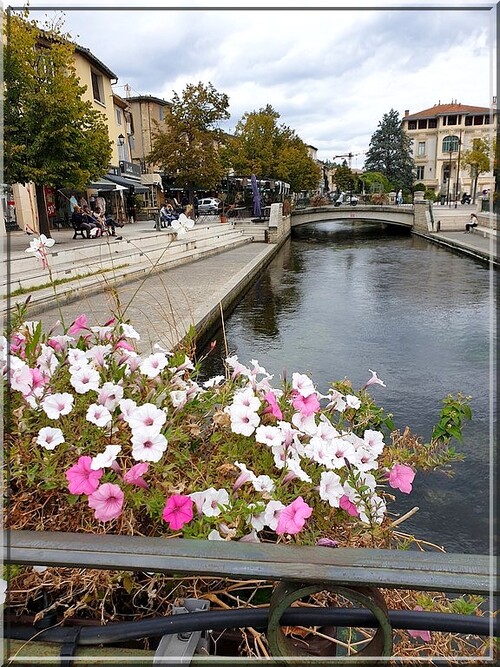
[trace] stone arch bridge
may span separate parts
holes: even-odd
[[[384,206],[374,205],[341,206],[337,207],[333,206],[310,207],[293,211],[291,215],[291,228],[296,227],[304,224],[335,220],[352,220],[370,222],[377,222],[405,227],[412,230],[421,226],[416,224],[415,205]],[[424,220],[425,231],[428,229],[427,220]]]

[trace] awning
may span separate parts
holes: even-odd
[[[142,185],[148,186],[155,185],[162,189],[162,180],[160,174],[154,173],[149,173],[145,174],[141,174],[141,181]]]
[[[99,191],[111,191],[119,189],[126,189],[122,186],[118,186],[116,184],[104,179],[99,179],[98,181],[92,182],[87,185],[87,189]]]
[[[120,176],[112,174],[107,174],[103,179],[122,186],[128,189],[134,186],[134,193],[145,193],[149,191],[147,187],[143,186],[140,182]]]

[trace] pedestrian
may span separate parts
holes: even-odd
[[[199,212],[198,209],[199,205],[199,201],[197,195],[195,192],[193,200],[194,219],[197,220],[198,220],[199,216]]]
[[[471,213],[469,222],[465,224],[465,232],[463,233],[468,233],[473,231],[473,228],[478,226],[478,222],[477,217],[475,213]]]
[[[397,194],[396,201],[397,205],[401,205],[403,202],[403,196],[402,189],[400,189]]]

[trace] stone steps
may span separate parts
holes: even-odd
[[[87,293],[104,288],[111,282],[117,281],[121,284],[142,278],[152,271],[157,272],[223,252],[253,242],[254,238],[242,230],[236,230],[231,227],[220,229],[214,226],[192,230],[179,240],[169,232],[162,234],[145,234],[138,238],[124,239],[92,247],[72,248],[51,255],[50,261],[53,279],[73,278],[66,283],[56,286],[60,303],[72,301]],[[33,257],[27,255],[27,259],[20,257],[11,262],[10,291],[14,291],[19,287],[26,288],[47,284],[49,280],[47,270],[42,271]],[[52,285],[30,292],[30,310],[45,308],[55,300]],[[25,303],[27,293],[10,298],[10,311],[18,304]],[[5,299],[2,308],[3,315],[8,311]],[[16,264],[22,263],[22,271]]]
[[[191,261],[205,252],[209,252],[214,249],[221,251],[240,242],[249,242],[253,238],[244,230],[237,230],[232,227],[224,228],[206,226],[191,230],[188,234],[178,239],[174,233],[170,231],[145,233],[138,237],[117,240],[112,237],[102,239],[90,240],[83,239],[81,246],[68,248],[53,246],[50,251],[49,261],[53,279],[66,279],[116,269],[122,272],[128,267],[136,268],[168,265],[173,265],[180,259]],[[47,283],[49,279],[48,273],[34,258],[32,254],[25,253],[11,258],[10,290],[32,287]],[[4,288],[6,283],[4,274]]]

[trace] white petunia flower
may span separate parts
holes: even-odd
[[[48,450],[54,450],[57,445],[61,444],[65,441],[63,433],[59,428],[48,427],[44,427],[40,429],[40,430],[36,441],[39,445]]]
[[[140,340],[140,336],[138,332],[130,325],[123,323],[121,323],[121,327],[124,335],[128,338],[134,339],[136,340]]]
[[[222,488],[218,490],[212,487],[211,487],[205,491],[205,499],[202,508],[202,512],[206,517],[218,516],[221,512],[221,507],[226,508],[229,504],[229,496],[226,490]]]
[[[260,475],[251,480],[252,484],[255,490],[259,492],[267,493],[271,493],[275,488],[275,484],[271,478],[267,475]]]
[[[98,393],[97,402],[105,407],[112,412],[116,408],[123,396],[124,391],[122,386],[111,382],[105,382],[102,386]]]
[[[347,407],[355,409],[359,409],[360,405],[361,407],[361,402],[359,398],[353,395],[346,395],[345,399]]]
[[[90,466],[91,470],[96,470],[106,468],[112,466],[121,450],[121,445],[108,445],[105,450],[105,451],[99,454],[92,458]]]
[[[320,480],[319,494],[321,499],[328,502],[331,507],[339,507],[340,498],[344,495],[344,489],[340,478],[336,473],[329,471],[325,472],[322,472]]]
[[[42,409],[44,410],[48,418],[53,419],[59,419],[60,416],[69,414],[73,408],[74,396],[68,393],[56,393],[46,396],[43,400],[41,404]]]
[[[98,404],[91,404],[88,408],[86,415],[86,420],[94,424],[99,427],[104,427],[111,423],[112,419],[112,416],[110,412],[105,406]]]
[[[151,427],[139,429],[133,433],[131,440],[132,446],[132,456],[137,461],[145,461],[158,462],[162,457],[167,448],[168,442],[166,438],[155,429]]]
[[[217,375],[204,382],[203,385],[204,388],[210,388],[218,385],[226,379],[223,375]]]
[[[275,500],[268,501],[264,514],[265,524],[272,530],[276,530],[279,518],[280,513],[285,507],[285,505],[279,501]]]
[[[140,363],[139,368],[140,372],[150,378],[153,378],[160,374],[163,369],[168,366],[169,362],[167,356],[163,353],[155,353],[148,356]]]
[[[145,403],[131,412],[128,417],[127,421],[133,432],[146,428],[150,429],[150,433],[154,432],[159,433],[163,425],[165,424],[167,415],[165,411],[158,408],[153,404],[149,403]]]
[[[311,379],[307,376],[303,374],[297,373],[292,373],[292,384],[293,388],[301,395],[306,398],[307,397],[315,392],[314,384]]]
[[[251,436],[260,422],[260,418],[258,414],[246,406],[240,405],[232,405],[229,410],[231,421],[231,432],[247,436]]]
[[[90,391],[98,391],[100,380],[99,372],[87,365],[88,366],[83,366],[79,369],[71,373],[70,379],[70,383],[78,394],[84,394]]]

